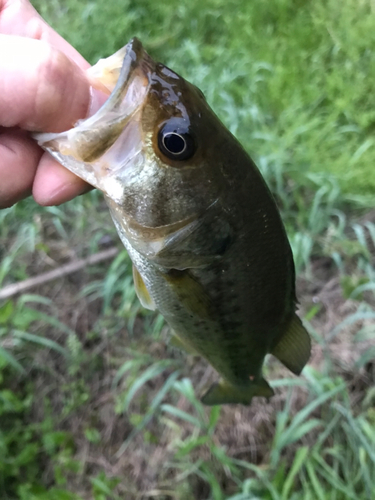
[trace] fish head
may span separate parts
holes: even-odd
[[[155,228],[174,224],[197,217],[216,201],[225,188],[225,178],[221,167],[228,157],[225,135],[231,137],[208,105],[201,91],[166,66],[153,60],[144,49],[140,41],[135,38],[113,56],[100,61],[88,71],[89,77],[95,86],[111,92],[109,98],[93,116],[80,121],[70,130],[57,134],[35,134],[39,144],[70,170],[104,193],[113,216],[116,220],[142,227]]]

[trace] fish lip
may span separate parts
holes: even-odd
[[[143,53],[145,52],[143,46],[141,42],[137,37],[133,37],[128,43],[126,46],[126,52],[125,59],[128,55],[133,61],[139,60],[139,56],[144,54]]]
[[[131,81],[133,73],[138,69],[142,72],[144,76],[148,75],[155,65],[154,61],[150,57],[145,50],[140,40],[136,37],[133,37],[125,47],[126,52],[124,57],[120,74],[117,82],[115,88],[112,93],[116,93],[117,88],[123,86],[124,82],[127,82],[126,88]]]
[[[130,75],[132,69],[143,62],[150,60],[150,58],[144,48],[141,42],[137,37],[133,37],[126,46],[126,53],[124,57],[123,65],[120,73],[124,72],[128,75]]]

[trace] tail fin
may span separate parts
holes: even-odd
[[[272,389],[266,381],[265,379],[261,378],[253,382],[249,381],[248,385],[244,386],[236,386],[231,384],[222,378],[218,383],[213,384],[200,400],[208,406],[223,404],[234,404],[238,403],[246,405],[250,405],[253,397],[256,396],[271,397],[274,393]]]
[[[311,350],[311,343],[310,338],[299,317],[295,314],[281,338],[271,352],[278,359],[291,371],[298,376],[310,358]]]

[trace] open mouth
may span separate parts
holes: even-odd
[[[149,74],[155,64],[145,51],[140,41],[134,38],[124,47],[110,57],[101,60],[94,66],[88,70],[88,76],[91,81],[112,91],[109,97],[95,114],[78,122],[72,129],[61,133],[37,133],[33,135],[41,147],[47,151],[64,166],[90,184],[104,192],[110,198],[114,197],[108,189],[109,185],[113,186],[113,176],[117,180],[133,159],[141,152],[142,144],[140,125],[140,112],[149,88]],[[112,177],[112,182],[108,183],[108,177]]]

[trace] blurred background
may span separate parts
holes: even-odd
[[[38,12],[92,63],[120,49],[132,36],[139,36],[149,53],[201,88],[214,110],[254,158],[277,200],[294,251],[300,312],[314,342],[312,359],[300,378],[294,377],[273,358],[267,359],[265,374],[277,393],[269,402],[258,397],[250,407],[203,407],[194,394],[213,372],[199,358],[180,353],[167,346],[168,331],[161,317],[143,309],[135,296],[129,259],[119,240],[101,194],[94,191],[59,207],[41,208],[31,198],[0,212],[0,499],[43,500],[318,500],[375,499],[375,120],[375,4],[373,0],[251,0],[200,0],[157,2],[150,0],[33,0]],[[15,295],[9,285],[32,278],[32,286]],[[60,277],[47,282],[44,273],[55,270]]]

